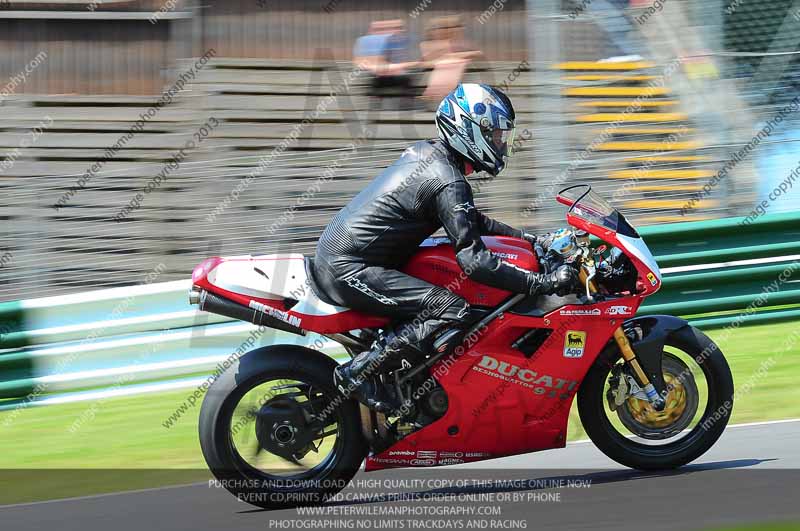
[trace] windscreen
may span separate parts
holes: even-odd
[[[563,190],[559,194],[559,199],[562,203],[571,205],[569,213],[590,223],[601,226],[627,236],[634,237],[639,237],[636,231],[627,221],[621,213],[614,208],[599,195],[592,191],[591,187],[587,185],[577,185]]]

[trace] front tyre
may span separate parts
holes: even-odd
[[[733,404],[733,382],[730,369],[722,353],[706,335],[691,326],[686,326],[671,333],[666,340],[663,357],[663,369],[669,392],[666,397],[667,409],[663,412],[657,412],[644,401],[631,396],[612,413],[610,404],[609,381],[617,382],[613,374],[620,374],[621,354],[617,348],[608,348],[600,356],[588,373],[578,393],[578,408],[582,424],[591,440],[605,455],[619,463],[635,469],[650,470],[677,468],[696,459],[707,451],[720,437],[729,419]]]
[[[208,466],[221,485],[242,501],[267,509],[278,509],[322,503],[345,487],[357,472],[367,452],[367,446],[362,434],[358,406],[351,400],[345,400],[333,385],[334,360],[312,349],[289,345],[276,345],[249,351],[222,374],[210,387],[201,407],[199,426],[201,448]]]

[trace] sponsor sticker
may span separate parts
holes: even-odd
[[[629,315],[632,313],[632,309],[630,306],[622,305],[614,305],[606,309],[606,315]]]
[[[485,452],[467,452],[463,455],[468,458],[475,458],[490,457],[492,454]]]
[[[460,134],[460,139],[465,143],[476,153],[481,153],[482,151],[472,140],[464,128],[460,126],[456,126],[456,128]]]
[[[519,258],[518,254],[502,252],[496,252],[492,251],[493,255],[498,257],[498,258],[515,260]]]
[[[398,464],[402,465],[407,464],[407,461],[402,459],[393,458],[371,457],[369,458],[376,463],[389,464]]]
[[[596,308],[594,309],[564,309],[560,310],[559,315],[581,316],[592,316],[601,315],[600,309]]]
[[[473,366],[473,370],[483,374],[497,378],[531,389],[534,394],[546,396],[550,398],[568,399],[579,382],[555,377],[545,374],[540,374],[530,368],[522,367],[500,360],[488,355],[484,355],[478,364]]]
[[[289,313],[253,300],[250,300],[249,307],[266,314],[270,316],[299,328],[302,326],[302,319]]]
[[[393,450],[389,452],[390,457],[391,456],[414,456],[415,452],[411,450]]]
[[[443,451],[439,453],[439,456],[443,458],[461,458],[465,455],[464,454],[463,452],[453,452]]]
[[[655,276],[652,272],[648,272],[646,276],[652,286],[656,286],[658,282]]]
[[[568,330],[565,336],[563,355],[566,358],[580,358],[583,356],[586,343],[586,332],[580,331]]]

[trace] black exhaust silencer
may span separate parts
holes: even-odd
[[[240,304],[221,297],[212,293],[202,290],[199,295],[198,306],[200,310],[221,315],[235,319],[249,322],[256,325],[269,327],[303,336],[307,333],[302,329],[292,325],[256,309],[250,308]]]

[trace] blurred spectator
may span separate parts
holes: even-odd
[[[357,39],[353,50],[354,62],[362,64],[374,73],[384,53],[389,34],[386,30],[386,21],[373,21],[368,28],[367,34]]]
[[[388,94],[384,89],[400,89],[400,93],[407,96],[411,92],[413,76],[413,69],[417,63],[409,60],[409,49],[410,41],[404,22],[398,18],[393,20],[375,21],[371,23],[367,34],[357,40],[354,47],[354,62],[361,64],[372,74],[371,87],[371,94],[378,97]]]
[[[433,19],[426,30],[425,40],[420,44],[420,50],[424,66],[431,69],[426,89],[423,93],[422,98],[429,107],[435,107],[445,95],[449,93],[461,81],[470,62],[484,56],[481,52],[477,50],[466,40],[464,26],[459,16],[449,16]]]
[[[399,69],[403,67],[407,69],[417,65],[410,61],[410,40],[405,23],[399,19],[387,21],[389,36],[386,43],[386,56],[388,64],[393,65],[400,65]]]

